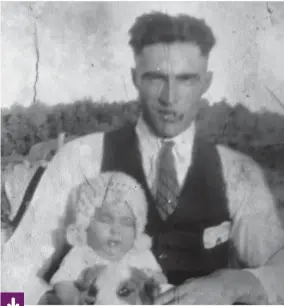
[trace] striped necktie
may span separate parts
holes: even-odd
[[[157,208],[162,219],[165,220],[172,214],[175,209],[177,205],[177,198],[179,194],[179,186],[175,166],[175,162],[173,152],[174,141],[168,141],[163,143],[163,145],[160,151],[157,174],[157,183],[156,204]]]

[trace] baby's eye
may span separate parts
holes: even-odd
[[[107,223],[111,223],[111,219],[110,216],[106,215],[100,215],[99,217],[98,215],[98,219],[100,222]]]
[[[130,226],[131,227],[135,225],[135,221],[131,218],[127,218],[129,217],[125,218],[124,218],[121,220],[123,225]]]

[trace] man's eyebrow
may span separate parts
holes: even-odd
[[[167,80],[169,79],[169,75],[166,74],[158,71],[149,71],[142,74],[142,78],[159,78]],[[200,75],[197,73],[179,73],[181,74],[176,74],[175,77],[176,79],[183,80],[196,79],[200,79]]]
[[[177,74],[176,77],[178,79],[184,80],[191,79],[200,79],[200,75],[197,73],[180,73],[182,74]]]
[[[148,72],[144,72],[142,75],[142,78],[159,78],[168,79],[168,75],[158,71],[146,71]]]

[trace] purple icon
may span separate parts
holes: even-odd
[[[22,292],[1,292],[1,306],[24,306],[24,293]]]

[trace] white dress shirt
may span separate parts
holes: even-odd
[[[154,196],[156,193],[156,178],[158,157],[162,146],[163,139],[156,137],[151,131],[142,118],[140,118],[136,127],[136,132],[139,140],[140,150],[142,157],[143,167],[146,179],[151,190]],[[193,123],[189,128],[182,133],[175,137],[167,140],[168,141],[170,140],[174,142],[173,151],[175,162],[175,166],[178,180],[180,188],[182,187],[189,167],[191,163],[192,150],[195,133],[195,124]]]
[[[16,231],[5,246],[2,256],[2,291],[18,292],[25,291],[25,304],[37,304],[39,297],[50,287],[40,277],[39,273],[43,267],[47,266],[58,245],[64,241],[63,229],[71,191],[86,178],[95,177],[100,171],[103,154],[104,133],[94,133],[77,139],[68,143],[60,150],[49,164],[36,190],[28,209]],[[267,295],[263,298],[264,303],[268,297],[269,304],[280,304],[284,302],[284,220],[281,221],[274,199],[267,185],[261,168],[249,157],[219,145],[217,149],[220,156],[227,194],[230,216],[232,220],[230,231],[230,239],[233,243],[235,251],[232,256],[259,279]],[[159,140],[151,134],[143,122],[139,121],[136,129],[138,136],[145,174],[150,188],[155,190],[155,161],[160,144]],[[179,182],[182,183],[191,161],[192,142],[195,131],[194,125],[175,139],[176,143],[174,151]],[[55,231],[57,235],[56,245],[54,237]]]

